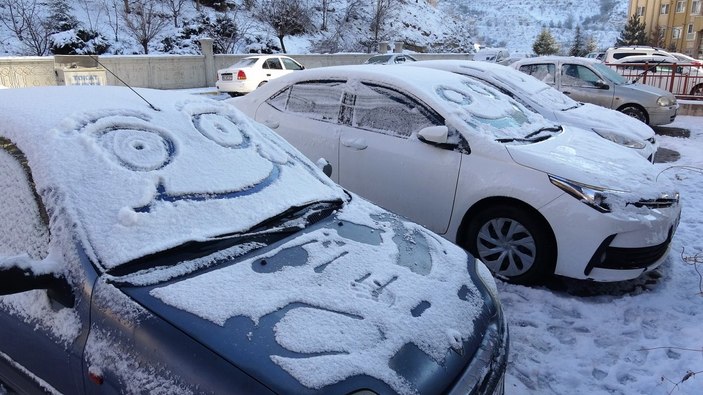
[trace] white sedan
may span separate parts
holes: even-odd
[[[248,93],[260,86],[273,79],[280,77],[293,71],[303,70],[304,66],[288,56],[270,55],[262,55],[260,56],[253,56],[244,58],[226,68],[218,70],[217,75],[216,87],[219,92],[227,93],[231,96],[236,96]]]
[[[656,169],[638,154],[583,130],[557,126],[498,91],[474,79],[439,70],[406,67],[365,65],[311,69],[278,79],[247,96],[228,101],[275,130],[313,160],[326,159],[332,167],[331,178],[347,188],[391,210],[415,220],[474,253],[496,274],[518,283],[539,282],[552,273],[575,278],[608,281],[632,279],[664,262],[680,213],[678,195],[671,186],[655,182]]]
[[[588,103],[577,102],[549,85],[531,76],[509,67],[494,63],[458,60],[432,60],[411,63],[407,65],[444,70],[475,78],[501,91],[533,111],[556,123],[570,125],[595,132],[602,137],[634,150],[651,162],[658,148],[654,130],[646,124],[634,118],[614,110]]]

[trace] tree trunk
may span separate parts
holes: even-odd
[[[278,37],[281,45],[281,49],[283,53],[287,53],[285,47],[283,40],[284,36],[280,35]]]

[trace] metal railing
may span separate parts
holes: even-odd
[[[610,63],[606,65],[614,69],[621,75],[629,80],[657,87],[673,93],[678,99],[703,100],[703,64],[689,63],[662,63],[649,61],[651,62],[619,64]]]

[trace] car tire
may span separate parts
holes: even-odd
[[[691,96],[703,96],[703,84],[700,84],[693,87],[690,93]]]
[[[552,275],[556,262],[556,247],[555,242],[545,224],[523,208],[516,206],[502,204],[489,207],[479,212],[470,222],[466,233],[465,246],[476,258],[481,260],[492,272],[510,282],[520,284],[532,284],[544,282]]]
[[[640,121],[648,125],[648,117],[645,111],[639,107],[631,105],[627,105],[619,109],[619,111]]]

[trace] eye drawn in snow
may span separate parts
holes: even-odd
[[[437,94],[443,99],[452,103],[454,103],[462,106],[466,105],[470,105],[473,101],[472,97],[467,92],[450,87],[441,86],[436,89]]]
[[[282,349],[273,349],[270,359],[306,387],[319,389],[356,375],[366,375],[379,379],[401,394],[415,394],[417,390],[411,381],[395,370],[390,362],[405,345],[412,344],[441,366],[449,352],[462,352],[463,344],[473,333],[473,323],[480,311],[482,300],[466,269],[467,259],[464,252],[413,224],[386,220],[362,225],[344,221],[335,230],[347,229],[347,225],[366,226],[367,232],[382,237],[381,243],[367,243],[363,236],[345,235],[325,228],[307,233],[263,255],[152,290],[150,294],[168,304],[227,328],[228,319],[239,316],[248,317],[258,326],[264,317],[281,310],[286,312],[274,325],[275,340]],[[426,255],[401,254],[399,250],[422,244],[427,246]],[[405,261],[414,259],[429,260],[428,270],[418,270],[416,265]],[[305,259],[302,264],[283,265],[293,257]]]
[[[250,138],[246,132],[234,121],[228,117],[220,115],[216,113],[200,113],[192,115],[193,124],[200,133],[207,138],[224,147],[235,148],[248,148],[250,143]]]
[[[484,96],[494,99],[498,100],[498,97],[494,92],[490,91],[484,86],[483,86],[466,80],[462,83],[473,91]]]
[[[149,122],[149,118],[143,114],[109,112],[85,122],[77,132],[93,140],[111,160],[130,170],[146,172],[160,169],[168,165],[176,155],[175,145],[169,132],[155,126]]]

